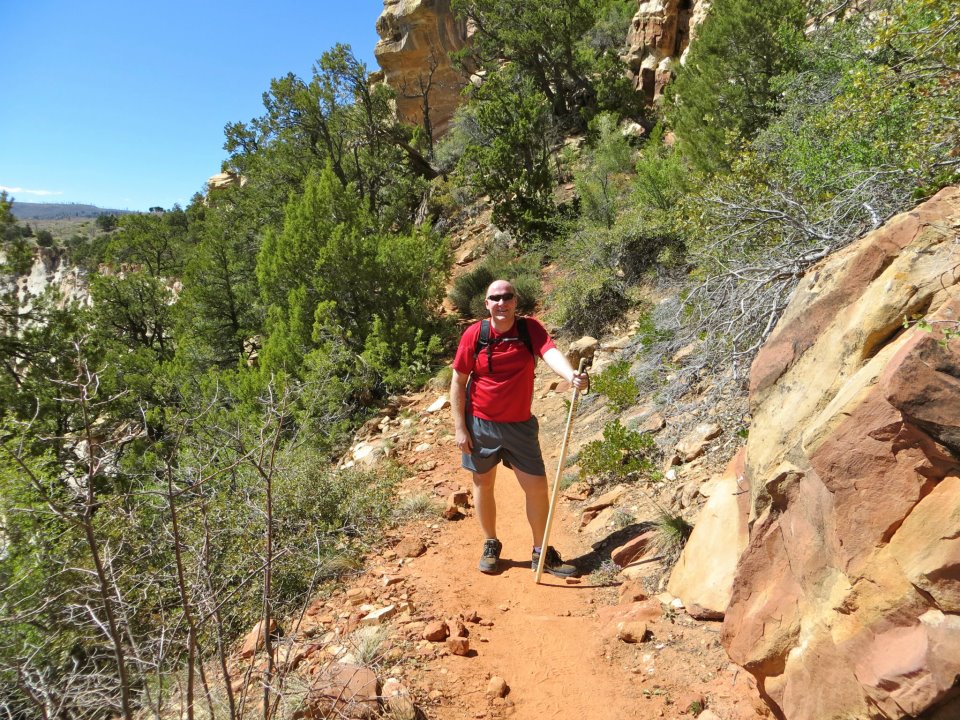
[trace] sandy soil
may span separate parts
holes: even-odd
[[[628,643],[617,639],[617,623],[608,621],[619,602],[623,611],[634,598],[621,599],[621,580],[600,582],[600,574],[591,574],[609,554],[609,544],[579,532],[579,503],[560,499],[549,542],[586,572],[576,583],[546,575],[538,586],[530,567],[531,534],[523,512],[523,495],[512,473],[501,466],[497,480],[498,534],[504,545],[499,575],[484,575],[476,570],[483,538],[472,512],[459,521],[431,520],[411,524],[402,534],[424,538],[428,552],[390,571],[402,575],[409,596],[422,620],[466,618],[471,650],[466,657],[451,654],[443,643],[416,642],[403,666],[403,678],[425,716],[439,720],[510,717],[525,720],[548,718],[579,720],[694,717],[705,708],[723,720],[769,717],[749,674],[731,665],[719,643],[720,622],[700,622],[667,605],[661,618],[650,621],[644,642]],[[452,443],[449,411],[440,411],[433,449],[400,460],[436,466],[408,481],[407,492],[427,491],[444,500],[453,490],[470,488],[469,474],[459,468],[459,456]],[[541,363],[535,411],[541,419],[541,440],[552,484],[565,423],[564,394],[549,391]],[[597,433],[604,419],[597,414],[576,420],[574,446]],[[487,696],[492,676],[503,678],[510,690],[504,698]]]

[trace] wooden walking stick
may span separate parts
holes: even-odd
[[[554,512],[558,497],[561,475],[565,462],[574,414],[579,397],[579,389],[574,385],[563,439],[550,501],[548,514],[541,546],[540,556],[535,575],[535,583],[539,585],[545,564],[548,548],[548,540]],[[581,358],[578,369],[577,374],[583,373],[587,363],[586,358]]]

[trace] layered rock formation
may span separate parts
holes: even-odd
[[[652,102],[661,96],[664,88],[671,78],[674,63],[680,62],[695,33],[695,29],[704,18],[709,5],[709,0],[652,0],[640,2],[627,37],[627,50],[624,59],[628,66],[628,74],[636,90],[644,95],[648,103]]]
[[[73,302],[89,304],[89,293],[86,279],[80,269],[68,263],[66,251],[61,248],[48,248],[40,247],[35,250],[33,260],[29,274],[20,276],[0,276],[0,294],[12,293],[21,312],[27,312],[36,300],[51,286],[56,288],[57,305],[62,308]],[[0,261],[6,260],[0,252]]]
[[[844,718],[960,717],[957,679],[960,675],[960,340],[942,332],[956,329],[960,306],[960,188],[950,188],[824,261],[805,276],[782,320],[752,365],[750,396],[753,421],[747,447],[745,474],[752,488],[750,544],[741,556],[722,638],[731,658],[754,674],[771,704],[788,720]],[[925,316],[934,329],[904,325],[904,317]]]
[[[467,80],[451,65],[449,54],[464,47],[468,36],[466,23],[455,19],[448,0],[384,0],[384,10],[378,19],[376,26],[380,39],[373,51],[383,72],[384,80],[396,93],[397,115],[403,121],[429,129],[436,140],[448,130],[450,120],[460,101],[460,93]]]

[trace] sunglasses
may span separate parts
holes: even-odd
[[[511,292],[507,293],[499,294],[494,294],[487,297],[487,299],[493,302],[506,301],[514,300],[515,294]]]

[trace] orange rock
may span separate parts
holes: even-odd
[[[443,642],[450,634],[450,629],[446,622],[440,621],[435,621],[428,624],[421,634],[423,638],[431,642]]]
[[[240,651],[240,658],[250,658],[258,651],[264,647],[263,621],[259,621],[248,633],[245,638]],[[274,620],[270,619],[268,627],[271,635],[278,635],[278,626]]]
[[[449,637],[446,642],[447,644],[447,648],[452,654],[460,656],[465,656],[470,652],[469,640],[465,637]]]

